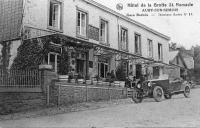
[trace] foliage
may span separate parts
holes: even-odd
[[[101,78],[98,74],[96,75],[95,75],[94,79],[95,77],[97,81],[101,80]]]
[[[82,73],[78,73],[77,79],[83,79],[84,77]]]
[[[90,75],[86,75],[86,80],[90,80]]]
[[[192,48],[194,48],[194,58],[195,62],[200,64],[200,46],[198,45]]]
[[[177,47],[177,43],[172,42],[169,44],[170,48],[171,48],[175,50]]]
[[[125,81],[126,79],[126,74],[123,68],[123,62],[121,62],[118,66],[116,70],[116,74],[115,72],[116,76],[116,79],[120,81]]]
[[[6,71],[9,65],[10,57],[11,42],[5,42],[0,45],[2,45],[1,56],[2,54],[1,58],[2,58],[1,60],[2,62],[1,61],[2,65],[0,68],[3,69],[4,73],[6,73]]]
[[[49,44],[45,42],[43,47],[40,46],[37,39],[30,39],[32,40],[27,40],[22,43],[18,49],[17,57],[15,58],[13,63],[11,67],[11,69],[16,69],[20,70],[27,69],[38,69],[38,65],[40,65],[43,61],[44,56],[48,54],[48,48],[47,44]]]
[[[63,47],[62,50],[63,48],[62,52],[59,65],[60,69],[59,67],[59,72],[58,73],[62,75],[68,74],[69,68],[69,64],[68,57],[69,59],[68,54],[69,53],[65,50],[64,49]]]

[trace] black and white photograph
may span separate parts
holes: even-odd
[[[196,128],[200,127],[200,0],[0,0],[0,128],[131,128],[140,127],[144,128],[153,127],[159,128],[165,127],[187,127]]]

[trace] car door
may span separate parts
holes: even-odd
[[[171,83],[172,91],[175,91],[173,92],[178,91],[181,89],[182,82],[181,78],[175,78]]]

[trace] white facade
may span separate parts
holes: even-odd
[[[106,30],[108,45],[107,46],[115,49],[122,50],[120,47],[121,39],[121,28],[123,28],[127,31],[127,35],[126,33],[128,47],[127,52],[135,54],[135,34],[140,35],[141,40],[140,45],[141,56],[148,58],[152,58],[156,61],[161,61],[169,65],[169,56],[168,58],[169,49],[168,45],[169,37],[166,36],[146,26],[124,16],[115,12],[110,9],[91,0],[32,0],[24,0],[25,7],[23,23],[23,27],[30,27],[35,28],[39,30],[44,30],[49,32],[45,33],[32,33],[32,37],[37,36],[41,36],[52,32],[59,33],[76,38],[80,38],[93,43],[100,44],[100,41],[88,38],[88,35],[85,37],[81,37],[77,35],[77,18],[79,14],[76,12],[80,11],[86,14],[87,22],[88,23],[82,22],[82,26],[86,25],[86,34],[88,34],[88,27],[90,25],[100,30],[101,26],[100,25],[100,21],[103,20],[107,22],[107,32]],[[59,22],[58,20],[61,29],[55,29],[49,26],[50,6],[50,1],[60,3],[60,10],[58,15],[57,13],[57,17],[60,17]],[[149,49],[148,40],[152,40],[152,47],[151,52],[152,50],[153,57],[149,57]],[[161,44],[161,60],[159,60],[158,44]],[[83,18],[84,20],[85,16],[84,15],[80,14]],[[136,68],[133,66],[133,71]],[[110,65],[114,65],[112,62]],[[164,71],[158,71],[162,73]],[[164,68],[159,68],[162,69]],[[91,70],[92,73],[92,69]]]

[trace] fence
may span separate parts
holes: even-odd
[[[3,88],[12,88],[14,91],[17,87],[18,89],[21,88],[30,88],[28,89],[35,88],[40,88],[41,86],[41,72],[37,70],[5,70],[7,71],[0,70],[0,87]]]
[[[47,98],[47,102],[51,104],[56,104],[61,105],[66,104],[70,104],[83,102],[94,101],[105,100],[118,99],[127,98],[127,89],[125,88],[107,87],[103,87],[87,86],[69,85],[65,85],[58,83],[56,83],[55,86],[50,86],[49,91]]]

